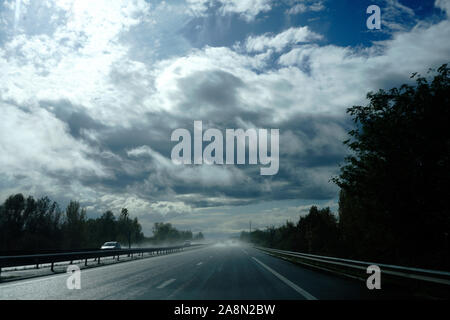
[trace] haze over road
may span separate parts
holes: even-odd
[[[302,299],[354,299],[391,298],[395,296],[382,290],[371,291],[366,288],[365,282],[341,277],[326,273],[311,270],[271,256],[251,247],[240,245],[223,245],[217,244],[187,251],[84,270],[81,271],[81,290],[69,290],[65,284],[69,274],[61,274],[0,284],[0,299],[196,299],[200,300],[213,299]]]

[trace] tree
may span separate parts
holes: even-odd
[[[250,233],[243,231],[240,236],[240,240],[251,242],[263,246],[288,250],[293,250],[303,252],[321,254],[329,254],[334,255],[338,252],[339,236],[337,220],[335,216],[329,208],[318,209],[316,206],[312,206],[306,216],[300,218],[297,224],[289,221],[279,227],[270,226],[263,230],[256,230]]]
[[[153,232],[153,239],[156,243],[167,242],[178,242],[186,240],[193,240],[193,235],[190,230],[186,231],[180,231],[173,227],[171,223],[160,223],[156,222],[158,223],[154,223]]]
[[[198,241],[204,240],[204,236],[202,232],[199,232],[194,236],[194,240],[200,240]]]
[[[309,211],[308,215],[300,218],[297,227],[301,236],[299,240],[303,243],[302,247],[303,251],[320,254],[336,254],[339,240],[337,220],[335,216],[331,211],[329,207],[321,209],[319,209],[315,206],[312,206]]]
[[[56,249],[62,238],[61,229],[61,212],[57,203],[52,201],[47,197],[36,200],[31,196],[26,199],[26,207],[24,211],[23,228],[24,232],[21,241],[21,247],[32,249],[36,251],[40,250],[41,248]]]
[[[141,225],[140,225],[138,220],[136,216],[132,221],[131,226],[131,241],[134,243],[138,243],[144,240],[144,234],[143,234]]]
[[[25,199],[22,194],[16,194],[8,197],[0,209],[0,230],[2,243],[1,244],[1,250],[14,250],[20,248],[20,240],[23,234],[24,217],[24,213],[26,206]]]
[[[79,202],[74,201],[70,201],[66,209],[66,215],[63,229],[64,231],[64,237],[65,243],[64,247],[72,249],[78,248],[82,248],[86,243],[86,210],[80,208]]]
[[[116,239],[117,238],[117,234],[116,219],[112,211],[109,210],[102,214],[102,216],[98,219],[96,220],[98,225],[97,236],[99,239],[98,243],[103,243],[107,241],[112,241]]]
[[[347,110],[357,127],[349,132],[351,138],[345,142],[352,151],[341,171],[339,177],[333,179],[341,189],[340,197],[339,220],[340,231],[348,253],[403,264],[442,267],[448,264],[448,236],[450,228],[447,199],[449,199],[450,167],[450,137],[449,133],[450,113],[449,99],[450,95],[449,67],[442,65],[431,82],[421,76],[416,77],[416,86],[406,85],[386,91],[380,90],[376,93],[368,93],[369,104],[365,106],[355,106]]]

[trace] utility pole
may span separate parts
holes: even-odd
[[[129,219],[128,214],[129,216],[128,210],[125,208],[123,208],[122,211],[122,213],[125,217],[125,222],[128,235],[128,248],[131,249],[131,232],[129,224]]]

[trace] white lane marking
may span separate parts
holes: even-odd
[[[157,289],[161,289],[167,286],[173,282],[177,280],[175,279],[170,279],[166,281],[159,286],[158,285]]]
[[[248,255],[248,253],[245,249],[241,249],[244,253]]]
[[[310,294],[306,291],[300,287],[271,268],[265,264],[254,257],[252,257],[254,260],[262,266],[269,271],[286,284],[299,293],[303,296],[308,300],[317,300],[317,298]]]
[[[199,262],[198,264],[197,262],[197,266],[199,266],[203,264],[203,262]]]

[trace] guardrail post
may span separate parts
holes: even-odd
[[[85,266],[87,266],[87,257],[85,260]]]
[[[36,269],[39,269],[39,264],[36,264]]]
[[[54,262],[52,262],[51,265],[51,271],[54,272]]]
[[[98,264],[100,264],[100,257],[98,257]]]

